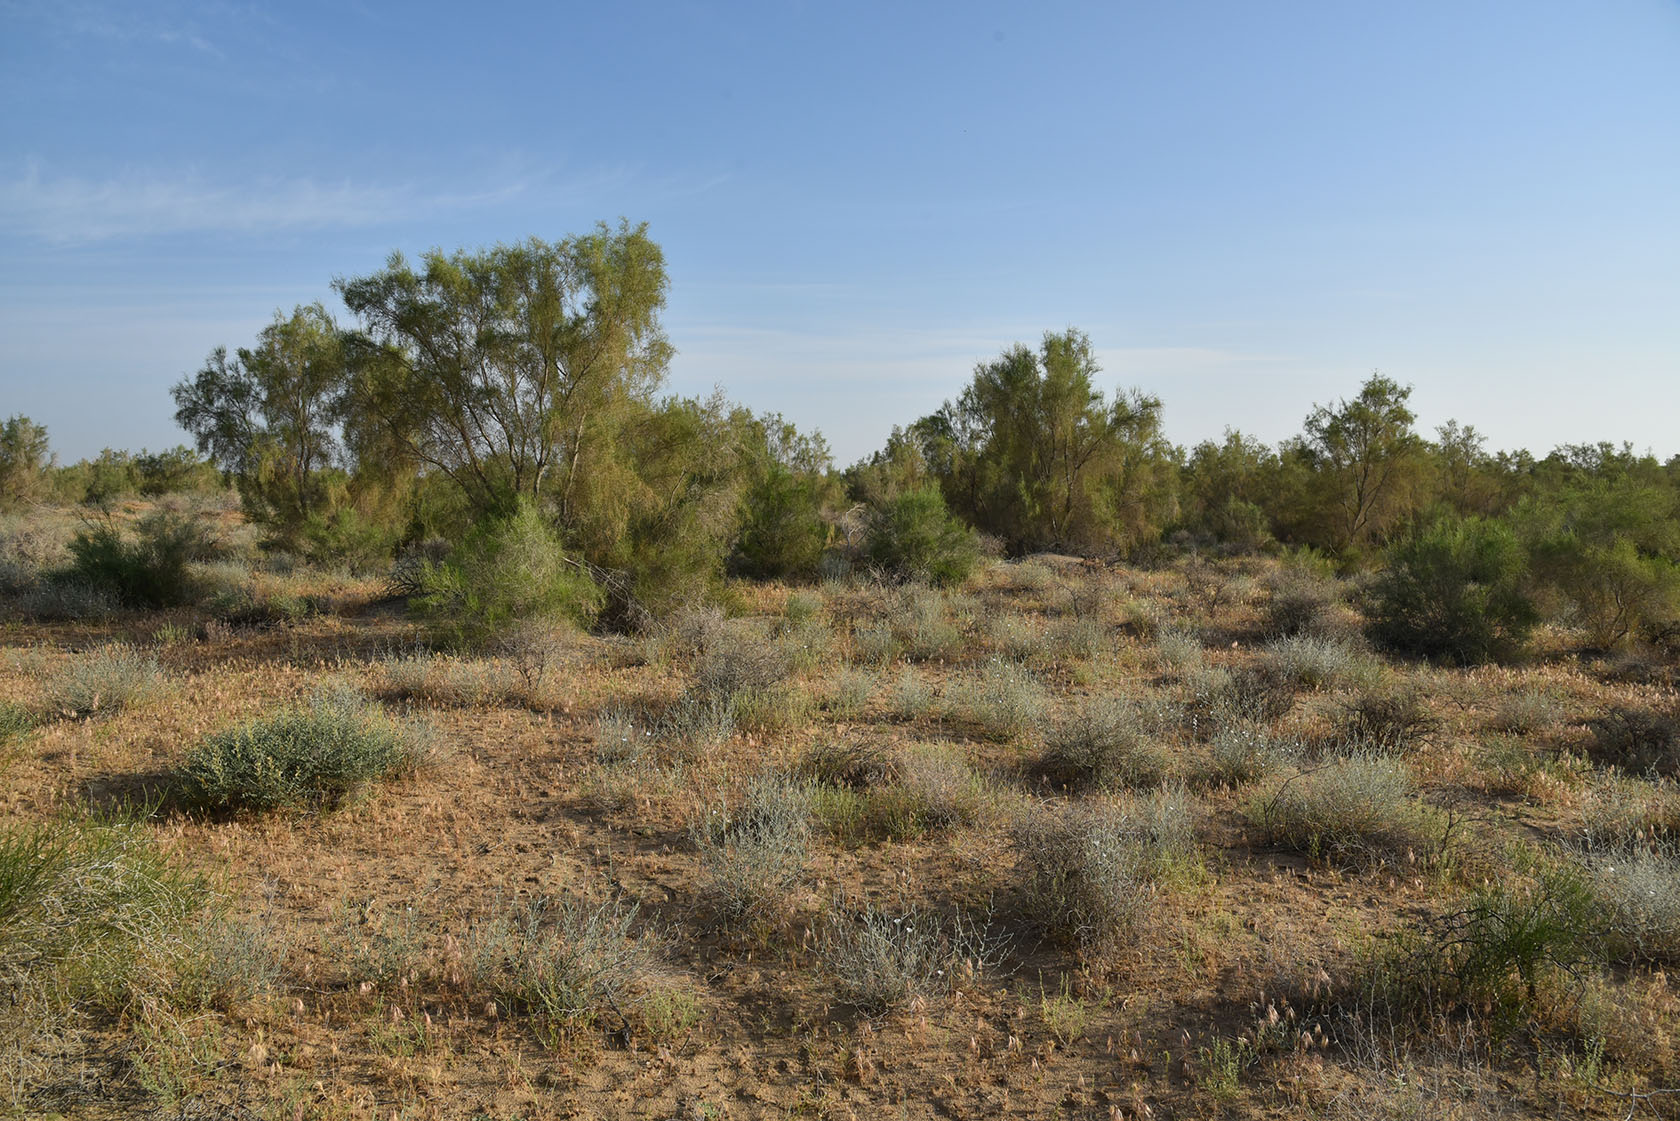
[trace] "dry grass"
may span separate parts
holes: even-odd
[[[530,704],[515,657],[386,659],[425,637],[365,585],[294,562],[227,569],[229,583],[325,606],[261,626],[218,623],[209,606],[32,622],[13,612],[0,667],[0,812],[7,837],[57,836],[83,805],[155,807],[99,843],[45,899],[85,901],[86,923],[54,926],[38,903],[6,958],[18,1000],[0,1014],[0,1085],[19,1115],[431,1118],[602,1116],[1346,1116],[1624,1116],[1630,1097],[1680,1079],[1671,892],[1680,796],[1639,759],[1661,760],[1671,664],[1628,678],[1562,655],[1556,634],[1521,669],[1429,670],[1386,666],[1359,652],[1355,593],[1325,574],[1264,558],[1143,570],[1046,559],[991,566],[950,593],[835,578],[818,587],[733,586],[727,612],[697,604],[648,637],[573,637],[539,655],[541,704]],[[421,709],[448,762],[330,814],[184,814],[153,799],[198,745],[299,710],[335,679],[383,699],[393,722]],[[1521,867],[1574,867],[1590,891],[1612,965],[1587,959],[1487,990],[1436,1018],[1344,1005],[1361,967],[1414,928],[1491,940],[1475,916],[1522,915],[1522,895],[1483,896]],[[66,674],[113,647],[151,663],[169,690],[126,707],[51,702]],[[1410,711],[1379,706],[1385,681],[1415,684]],[[181,903],[154,907],[139,868]]]

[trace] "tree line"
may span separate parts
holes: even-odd
[[[1133,388],[1104,392],[1091,339],[1071,328],[979,364],[962,392],[934,413],[894,429],[882,450],[840,471],[821,436],[722,399],[672,396],[663,390],[672,348],[659,323],[669,285],[662,252],[644,227],[623,222],[569,238],[389,259],[381,271],[333,282],[350,320],[342,324],[319,302],[277,315],[249,346],[217,349],[173,390],[177,420],[197,447],[136,456],[113,452],[65,469],[50,465],[44,429],[19,416],[0,427],[0,499],[11,505],[57,494],[97,502],[118,492],[206,487],[218,473],[274,548],[365,567],[387,566],[404,549],[441,539],[484,558],[501,555],[507,532],[563,557],[571,612],[583,622],[631,623],[703,594],[726,573],[797,580],[858,563],[941,581],[959,580],[984,549],[1142,559],[1165,552],[1310,551],[1347,570],[1373,568],[1427,582],[1451,567],[1483,614],[1505,615],[1516,630],[1544,610],[1567,616],[1605,644],[1674,632],[1680,612],[1680,456],[1666,462],[1609,444],[1564,446],[1539,459],[1526,452],[1492,452],[1476,429],[1450,421],[1429,438],[1416,431],[1410,388],[1375,373],[1351,397],[1311,408],[1298,435],[1272,446],[1235,430],[1185,449],[1163,437],[1161,400]],[[1414,613],[1450,600],[1440,588],[1416,598]],[[1421,652],[1467,659],[1488,653],[1453,649]],[[1427,647],[1395,630],[1391,642]]]

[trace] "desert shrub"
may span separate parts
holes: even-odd
[[[732,808],[725,806],[707,815],[692,831],[701,856],[707,890],[721,917],[730,922],[772,917],[803,872],[808,855],[812,794],[809,785],[784,775],[767,773],[752,778],[740,803]]]
[[[809,720],[814,708],[813,697],[802,688],[792,683],[780,683],[766,688],[752,688],[740,690],[731,695],[728,700],[735,724],[741,729],[757,732],[784,732],[804,726]]]
[[[1250,817],[1270,842],[1336,863],[1349,864],[1403,863],[1409,856],[1425,860],[1443,841],[1445,834],[1434,812],[1413,797],[1413,778],[1404,763],[1389,754],[1359,752],[1293,775],[1250,810]]]
[[[780,644],[742,625],[710,631],[694,662],[694,681],[696,689],[708,696],[726,698],[746,690],[765,690],[782,683],[792,671],[792,661],[787,650]]]
[[[829,542],[830,528],[821,515],[830,484],[820,472],[797,472],[775,463],[768,465],[750,484],[741,501],[742,520],[730,562],[731,569],[746,576],[771,579],[802,578],[816,576],[821,558]]]
[[[1297,688],[1314,690],[1371,680],[1375,675],[1377,665],[1348,642],[1298,634],[1277,639],[1267,644],[1262,654],[1263,669],[1269,676]]]
[[[636,1009],[659,959],[658,942],[649,935],[633,933],[639,908],[615,900],[591,905],[568,899],[558,902],[539,900],[493,914],[487,921],[472,927],[463,950],[475,984],[495,995],[509,1007],[572,1027],[588,1025],[610,1010],[628,1025],[627,1013]]]
[[[947,616],[944,598],[937,592],[918,588],[908,595],[903,605],[904,609],[895,628],[906,656],[913,660],[928,661],[945,657],[958,648],[962,641],[962,634]]]
[[[899,762],[900,782],[914,800],[918,822],[925,829],[939,829],[975,823],[993,796],[993,792],[984,778],[975,772],[953,747],[942,744],[915,744],[901,752]]]
[[[397,597],[416,597],[424,594],[427,573],[447,562],[450,551],[450,543],[442,537],[430,537],[403,547],[397,554],[386,577],[385,594]]]
[[[163,673],[155,657],[124,644],[111,644],[74,660],[47,688],[47,702],[51,710],[73,718],[108,715],[140,704],[158,695],[164,687]]]
[[[1625,956],[1660,962],[1680,961],[1680,849],[1671,843],[1603,849],[1590,854],[1589,871],[1593,888],[1609,919],[1610,930]]]
[[[933,688],[913,669],[906,666],[901,671],[891,690],[889,702],[892,713],[901,719],[915,720],[925,716],[934,709],[935,699]]]
[[[975,821],[992,796],[985,783],[955,752],[942,745],[920,744],[892,754],[855,745],[818,747],[802,761],[802,771],[815,777],[813,813],[827,831],[838,838],[851,841],[904,840]]]
[[[788,624],[797,624],[821,618],[824,604],[823,598],[819,595],[808,592],[794,592],[788,596],[783,605],[783,615]]]
[[[656,733],[692,753],[722,745],[735,732],[737,725],[734,698],[707,694],[690,688],[677,698],[677,702],[664,712]]]
[[[1338,590],[1333,577],[1307,565],[1291,565],[1277,570],[1266,579],[1268,595],[1264,611],[1264,627],[1268,634],[1280,637],[1319,632],[1339,599]]]
[[[1151,799],[1118,806],[1100,803],[1057,812],[1046,807],[1022,819],[1014,834],[1025,876],[1023,903],[1027,914],[1057,938],[1085,947],[1113,948],[1147,923],[1159,886],[1193,870],[1198,862],[1192,822],[1182,789],[1161,790]]]
[[[1189,674],[1203,667],[1206,661],[1201,641],[1193,633],[1173,628],[1161,629],[1156,636],[1157,657],[1164,671],[1182,674]]]
[[[1584,799],[1582,809],[1582,833],[1587,844],[1594,849],[1617,849],[1655,844],[1680,846],[1680,787],[1671,777],[1649,781],[1612,774],[1606,776]]]
[[[195,594],[189,564],[212,557],[215,547],[206,529],[197,520],[158,510],[137,523],[132,540],[108,520],[76,534],[70,543],[71,563],[59,576],[60,582],[96,588],[109,594],[125,607],[152,608],[173,606],[191,602]]]
[[[539,617],[520,620],[495,632],[491,646],[511,670],[519,682],[518,698],[527,704],[536,705],[542,698],[544,685],[551,669],[562,663],[566,648],[555,628],[553,620]]]
[[[712,603],[698,602],[684,605],[671,613],[651,630],[649,661],[660,662],[673,658],[693,660],[706,651],[726,641],[732,624],[720,608]]]
[[[1680,774],[1680,712],[1670,708],[1635,706],[1614,706],[1588,722],[1594,736],[1593,753],[1600,760],[1633,773],[1653,772],[1668,775]]]
[[[1545,693],[1526,690],[1507,694],[1501,697],[1485,725],[1491,731],[1520,735],[1526,735],[1561,724],[1564,716],[1564,709],[1557,699]]]
[[[947,919],[909,907],[896,915],[866,903],[860,910],[849,907],[844,899],[838,899],[823,918],[817,937],[817,957],[823,968],[834,978],[843,1000],[869,1013],[881,1013],[903,1006],[914,999],[941,996],[957,985],[969,986],[998,960],[998,942],[987,935],[985,929],[957,915]]]
[[[615,706],[599,712],[593,723],[593,743],[596,762],[605,766],[637,765],[649,759],[654,753],[657,744],[650,724],[630,710]]]
[[[1101,657],[1108,648],[1108,635],[1104,627],[1098,619],[1089,614],[1075,614],[1056,619],[1045,635],[1045,643],[1050,652],[1059,657],[1091,661]]]
[[[1374,687],[1365,690],[1342,704],[1341,731],[1347,741],[1380,751],[1398,753],[1410,750],[1433,733],[1441,725],[1428,706],[1424,693],[1414,684]]]
[[[366,782],[414,770],[424,759],[426,744],[416,730],[398,724],[353,691],[344,689],[318,693],[308,706],[286,710],[207,737],[190,751],[179,777],[188,801],[203,807],[267,809],[334,805]]]
[[[395,698],[424,701],[432,704],[473,707],[498,705],[513,692],[513,678],[507,670],[493,662],[423,653],[388,656],[380,664],[385,693]]]
[[[901,579],[922,579],[938,587],[952,586],[964,582],[980,558],[979,543],[972,530],[947,511],[944,499],[936,487],[906,490],[870,512],[866,534],[866,554],[872,564]]]
[[[1588,882],[1573,869],[1558,867],[1481,889],[1459,909],[1423,922],[1416,932],[1403,935],[1369,957],[1356,975],[1361,1005],[1382,1010],[1399,1023],[1421,1028],[1442,1016],[1475,1015],[1500,1028],[1530,1022],[1543,988],[1558,981],[1570,986],[1581,967],[1597,958],[1599,944],[1593,933],[1602,922]]]
[[[832,679],[826,705],[827,710],[834,716],[844,719],[855,719],[863,715],[877,689],[877,676],[868,670],[845,667],[837,672]]]
[[[1018,738],[1042,723],[1048,704],[1044,687],[1031,672],[1011,661],[994,658],[978,671],[963,678],[956,685],[956,706],[963,715],[991,735],[1006,740]]]
[[[20,613],[29,618],[41,620],[73,620],[102,619],[115,613],[121,605],[110,592],[91,585],[52,580],[28,587],[18,594],[15,603]]]
[[[806,750],[798,763],[798,773],[815,783],[854,789],[862,789],[894,782],[899,774],[899,759],[875,743],[823,738]]]
[[[792,668],[804,672],[817,670],[826,665],[832,655],[833,632],[820,618],[808,617],[797,621],[785,620],[776,630],[776,640],[785,652]]]
[[[424,565],[417,580],[422,591],[410,604],[432,624],[444,641],[473,649],[491,645],[498,634],[522,620],[542,620],[587,626],[601,609],[605,596],[588,570],[565,551],[562,541],[537,510],[526,503],[508,517],[486,521],[473,529],[441,565]]]
[[[1036,617],[1022,617],[1006,610],[992,616],[985,625],[988,644],[997,657],[1022,664],[1043,662],[1048,651],[1047,637]]]
[[[852,643],[855,659],[867,665],[886,666],[897,659],[901,651],[900,639],[894,629],[887,623],[869,623],[854,628],[852,632]]]
[[[1288,745],[1281,743],[1269,734],[1263,726],[1252,722],[1238,720],[1221,724],[1208,741],[1214,777],[1233,786],[1259,779],[1277,770],[1295,754]]]
[[[1193,735],[1206,737],[1228,722],[1268,723],[1287,714],[1294,705],[1297,690],[1289,680],[1276,677],[1256,667],[1249,667],[1233,672],[1220,667],[1208,667],[1187,676],[1185,680],[1184,716]]]
[[[1373,589],[1370,631],[1376,641],[1395,651],[1459,665],[1506,659],[1519,652],[1539,616],[1525,589],[1527,557],[1513,530],[1499,522],[1449,517],[1410,537],[1390,550],[1387,566]]]
[[[1050,781],[1065,787],[1109,789],[1155,784],[1165,774],[1170,760],[1158,744],[1164,730],[1157,713],[1125,698],[1090,699],[1065,711],[1047,723],[1042,737],[1046,749],[1040,766]]]

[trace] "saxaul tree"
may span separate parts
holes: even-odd
[[[1038,352],[1017,344],[995,361],[979,365],[961,397],[915,425],[927,462],[951,507],[982,530],[1002,537],[1015,552],[1055,547],[1084,551],[1125,551],[1157,534],[1174,512],[1173,451],[1160,431],[1161,401],[1137,392],[1117,392],[1111,400],[1094,384],[1100,369],[1088,336],[1073,330],[1046,333]]]
[[[328,502],[322,471],[338,463],[339,449],[336,431],[346,380],[342,333],[321,303],[297,307],[289,317],[278,312],[252,348],[239,348],[231,357],[224,346],[213,351],[200,371],[173,387],[177,422],[237,485],[248,513],[284,537],[295,535]]]
[[[346,416],[352,441],[382,446],[454,481],[477,509],[503,508],[519,497],[552,499],[562,523],[571,522],[580,489],[598,457],[609,457],[626,418],[649,403],[662,383],[671,350],[658,321],[668,287],[662,253],[643,227],[625,224],[552,243],[536,239],[479,251],[428,252],[415,267],[397,253],[379,273],[334,284],[362,328],[349,339],[355,365]]]

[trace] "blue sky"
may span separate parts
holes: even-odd
[[[1108,386],[1138,386],[1163,398],[1168,435],[1187,444],[1235,426],[1272,442],[1296,433],[1312,404],[1351,395],[1374,369],[1408,384],[1425,431],[1451,417],[1473,424],[1498,448],[1616,439],[1671,457],[1680,450],[1680,11],[1675,0],[1304,0],[1073,4],[454,4],[0,3],[0,416],[23,412],[46,425],[61,458],[181,442],[167,390],[218,345],[247,345],[276,310],[331,296],[331,278],[376,270],[389,254],[581,233],[600,219],[646,221],[668,256],[672,391],[728,395],[825,432],[843,464],[960,391],[978,361],[1072,324],[1092,335]]]

